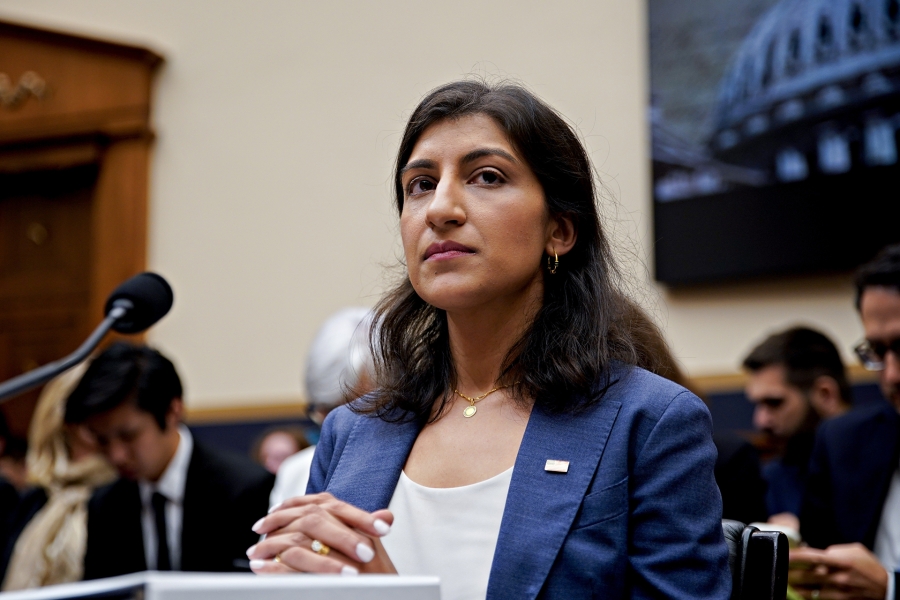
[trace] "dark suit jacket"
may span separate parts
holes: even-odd
[[[226,571],[243,570],[235,566],[235,561],[246,562],[246,549],[258,541],[258,535],[251,530],[252,524],[267,513],[269,496],[275,477],[247,458],[206,447],[195,439],[186,479],[181,546],[181,571]],[[96,579],[146,570],[141,523],[141,506],[138,484],[133,481],[121,479],[94,492],[88,506],[88,535],[84,579]]]
[[[4,516],[2,540],[3,547],[2,558],[0,558],[0,582],[4,579],[10,561],[18,538],[31,520],[45,505],[48,499],[46,492],[43,488],[37,487],[25,490],[20,496],[8,482],[0,479],[0,507]]]
[[[822,423],[819,427],[807,477],[807,489],[800,517],[803,538],[813,547],[823,548],[833,544],[859,542],[872,549],[891,478],[897,467],[900,435],[900,416],[894,408],[885,402],[875,406],[857,409]]]
[[[768,516],[765,501],[767,486],[762,476],[759,455],[756,449],[747,441],[732,433],[714,434],[713,438],[718,454],[715,466],[715,479],[722,495],[723,509],[723,519],[730,519],[745,523],[765,521]]]
[[[516,459],[488,583],[487,599],[581,598],[628,599],[729,599],[731,580],[721,522],[722,504],[713,474],[716,452],[712,441],[710,413],[697,397],[675,384],[640,369],[619,368],[609,374],[612,382],[602,399],[578,414],[556,415],[537,407],[533,409]],[[328,491],[338,498],[369,511],[387,507],[420,427],[418,423],[394,423],[353,413],[346,405],[331,412],[326,420],[312,466],[308,492]],[[569,460],[569,471],[564,474],[545,471],[547,459]]]

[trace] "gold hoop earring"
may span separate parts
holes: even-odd
[[[551,275],[555,275],[557,271],[559,264],[558,255],[554,249],[554,256],[551,264],[551,258],[548,254],[547,261],[547,268]]]

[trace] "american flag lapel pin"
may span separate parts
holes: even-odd
[[[569,461],[548,459],[545,465],[545,471],[549,472],[562,473],[567,473],[569,468]]]

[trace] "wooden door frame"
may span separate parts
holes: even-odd
[[[102,320],[105,301],[109,293],[123,280],[146,269],[147,243],[149,163],[154,136],[150,121],[152,81],[164,58],[145,48],[84,37],[0,20],[0,74],[7,69],[20,71],[7,73],[8,81],[21,87],[27,72],[35,72],[46,86],[41,93],[27,93],[16,103],[0,103],[0,172],[10,173],[34,170],[57,169],[93,164],[98,166],[98,177],[92,202],[91,276],[89,314],[92,323]]]

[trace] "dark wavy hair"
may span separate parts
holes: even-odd
[[[519,401],[530,399],[549,412],[574,412],[603,398],[604,373],[612,361],[654,369],[656,354],[633,334],[636,327],[650,332],[646,339],[659,337],[658,329],[622,290],[621,276],[615,264],[598,215],[593,167],[576,133],[558,113],[522,86],[508,83],[490,84],[482,81],[466,80],[445,84],[428,93],[412,113],[399,146],[394,173],[395,201],[401,214],[405,197],[400,175],[423,131],[436,122],[478,114],[490,117],[500,127],[540,181],[551,217],[568,217],[577,229],[577,240],[572,250],[562,258],[555,276],[544,270],[544,300],[529,328],[504,356],[498,385],[511,385],[512,395]],[[450,351],[446,313],[421,299],[407,277],[381,300],[376,308],[372,342],[378,390],[354,406],[354,410],[390,420],[434,420],[442,414],[451,400],[456,374]]]
[[[773,365],[784,365],[786,382],[807,394],[820,376],[829,376],[837,383],[842,401],[846,404],[852,403],[852,392],[840,354],[833,342],[824,334],[808,327],[798,326],[771,335],[754,348],[743,361],[743,367],[753,374]]]
[[[162,431],[167,428],[166,417],[174,400],[182,398],[183,390],[179,376],[172,362],[157,351],[149,347],[122,342],[116,342],[94,359],[67,399],[64,418],[66,423],[81,423],[93,416],[107,412],[129,401],[134,402],[139,409],[152,415]]]
[[[856,309],[860,310],[862,296],[866,287],[885,287],[900,291],[900,244],[892,244],[882,249],[875,258],[860,267],[855,274],[856,297],[855,301]]]

